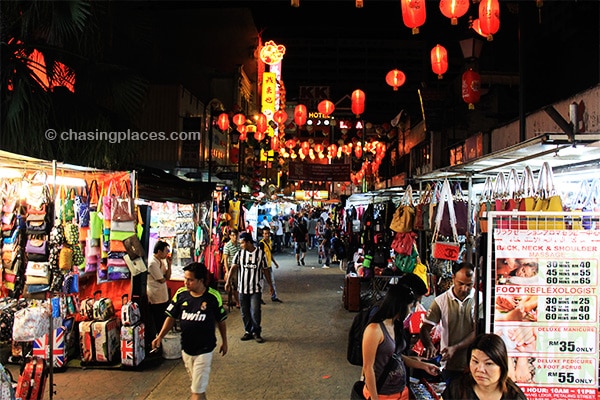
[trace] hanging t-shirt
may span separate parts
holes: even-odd
[[[229,214],[231,218],[229,221],[229,227],[232,228],[238,229],[239,225],[240,217],[241,201],[239,200],[230,200],[229,203],[228,214]]]

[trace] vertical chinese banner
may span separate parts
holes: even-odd
[[[491,278],[493,299],[491,305],[493,331],[504,339],[509,353],[509,374],[531,400],[545,399],[596,400],[600,397],[598,390],[599,342],[600,325],[599,321],[598,296],[599,292],[598,267],[600,259],[600,231],[572,230],[545,231],[541,230],[516,230],[494,229],[495,273]]]
[[[272,120],[275,109],[276,95],[276,77],[275,73],[271,72],[263,72],[262,92],[261,109],[262,113],[266,115],[268,120]]]

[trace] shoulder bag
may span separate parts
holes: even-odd
[[[544,162],[539,172],[537,190],[538,194],[533,211],[550,212],[563,212],[562,200],[559,194],[556,193],[553,178],[553,172],[548,162]],[[565,230],[564,217],[556,215],[557,216],[539,216],[537,222],[537,230]]]
[[[432,253],[434,258],[453,261],[457,261],[460,253],[460,245],[458,241],[458,236],[456,228],[456,216],[454,210],[450,185],[447,179],[446,179],[443,184],[439,203],[438,204],[432,241]],[[439,231],[442,219],[444,208],[444,203],[448,205],[449,220],[452,233],[452,242],[438,240]]]
[[[414,229],[415,208],[413,204],[412,194],[412,190],[411,185],[408,185],[405,190],[405,192],[402,200],[394,213],[392,220],[390,224],[390,229],[396,232],[410,232]]]

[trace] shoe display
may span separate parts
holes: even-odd
[[[274,298],[273,300],[272,298],[272,302],[284,303],[278,298]]]
[[[325,269],[329,269],[330,267],[326,265],[323,265],[322,268]]]
[[[241,338],[242,341],[247,341],[253,339],[253,335],[249,333],[246,332]]]
[[[264,339],[259,335],[254,335],[254,337],[255,341],[259,343],[263,343],[264,341]]]

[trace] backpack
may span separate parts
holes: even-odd
[[[362,342],[364,330],[369,323],[371,318],[374,313],[374,308],[372,307],[361,309],[354,318],[349,331],[347,353],[347,360],[353,365],[362,366]]]
[[[135,325],[139,322],[141,318],[140,313],[140,309],[137,303],[133,301],[129,301],[129,294],[123,294],[122,297],[121,320],[123,326],[131,326]]]

